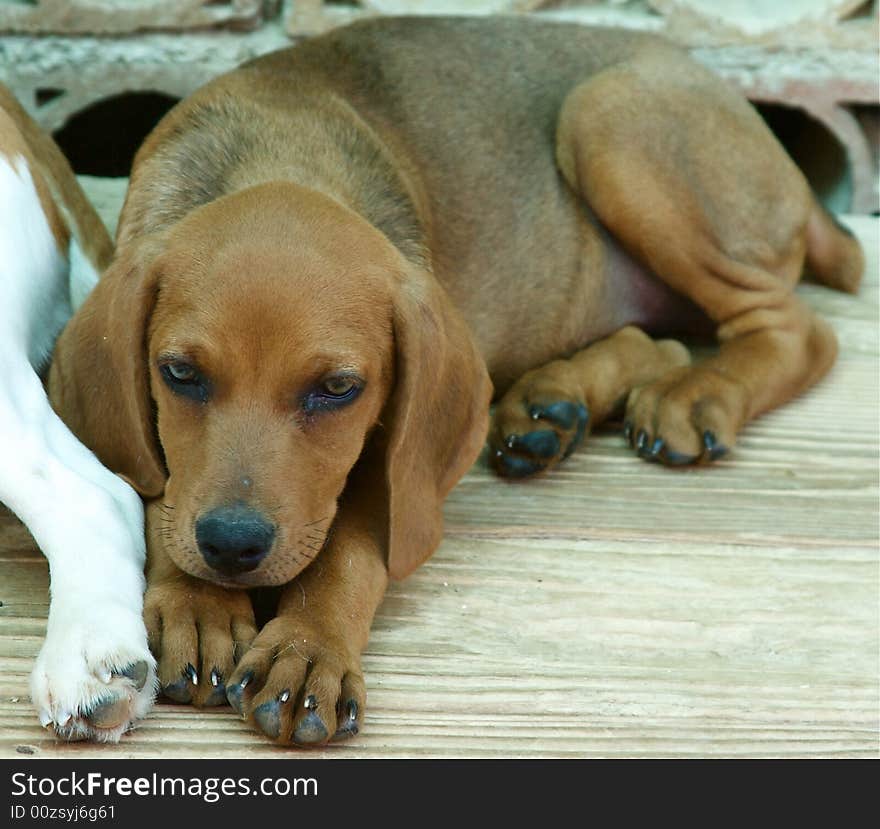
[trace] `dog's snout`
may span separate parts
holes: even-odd
[[[230,575],[247,572],[256,568],[269,552],[275,536],[275,528],[257,511],[241,505],[227,507],[218,507],[201,516],[196,523],[196,539],[200,552],[209,566],[221,573]]]

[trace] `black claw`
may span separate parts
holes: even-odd
[[[337,729],[333,736],[332,741],[338,741],[348,739],[356,735],[359,730],[357,722],[358,710],[357,702],[354,700],[349,700],[347,707],[347,718]]]
[[[149,668],[146,661],[142,660],[131,664],[118,673],[120,676],[124,676],[131,680],[137,691],[141,691],[144,687],[149,673]]]
[[[257,707],[253,712],[254,719],[261,730],[268,736],[273,739],[277,739],[280,734],[281,721],[280,714],[280,705],[278,700],[273,699]]]
[[[534,405],[529,408],[529,414],[534,419],[543,419],[555,424],[567,430],[573,427],[578,417],[578,410],[580,407],[569,401],[559,401],[546,405]]]
[[[192,664],[188,663],[183,670],[183,674],[190,680],[193,685],[198,685],[198,675],[196,670]]]
[[[623,432],[625,440],[632,446],[632,439],[634,428],[632,421],[626,420],[624,423]]]
[[[538,430],[522,436],[512,435],[507,438],[506,445],[510,450],[527,453],[536,457],[548,459],[554,457],[559,453],[560,447],[559,438],[553,430]]]
[[[513,478],[520,478],[527,477],[543,470],[543,466],[531,462],[525,459],[502,453],[495,455],[495,467],[497,472],[503,476]]]
[[[300,744],[311,744],[323,742],[327,740],[329,733],[327,728],[314,709],[310,709],[297,726],[293,735],[293,742]]]
[[[205,701],[203,705],[212,707],[227,704],[226,689],[223,680],[223,676],[219,669],[215,666],[211,671],[209,677],[212,688],[211,693]]]
[[[169,699],[175,702],[186,704],[192,702],[192,684],[188,677],[183,677],[172,683],[167,685],[162,688],[162,694]]]
[[[121,696],[113,695],[100,699],[89,711],[83,712],[82,716],[88,720],[90,724],[97,728],[112,729],[127,722],[129,713],[127,699]]]
[[[703,443],[708,460],[715,460],[726,454],[729,450],[725,445],[718,443],[716,436],[711,430],[706,430],[703,434]]]
[[[651,445],[645,457],[652,460],[655,460],[659,459],[665,445],[665,441],[661,438],[657,438]]]
[[[636,438],[635,448],[638,453],[641,454],[645,447],[648,441],[648,437],[647,433],[643,430],[639,430],[638,434]]]
[[[230,705],[241,715],[243,715],[243,695],[246,687],[253,679],[254,675],[253,671],[248,671],[242,677],[239,682],[226,688],[226,698]]]

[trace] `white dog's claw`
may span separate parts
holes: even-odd
[[[42,710],[39,714],[39,719],[41,727],[45,728],[49,726],[52,722],[52,718],[48,711]]]

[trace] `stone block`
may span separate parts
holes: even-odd
[[[820,125],[824,136],[844,149],[847,183],[835,197],[848,210],[862,214],[878,210],[878,38],[877,4],[854,0],[793,0],[782,4],[757,0],[364,0],[347,2],[318,0],[109,0],[0,0],[0,31],[5,17],[53,10],[59,25],[74,26],[66,36],[0,35],[0,77],[44,127],[54,131],[92,105],[128,93],[156,93],[181,98],[214,77],[244,61],[307,36],[367,16],[392,13],[528,13],[544,19],[662,33],[678,41],[699,60],[731,82],[754,102],[796,109]],[[731,24],[742,11],[751,13],[754,26]],[[164,29],[117,36],[141,27]],[[757,9],[767,16],[759,26]]]
[[[120,34],[144,31],[201,29],[217,27],[252,29],[260,25],[266,12],[278,11],[279,0],[271,0],[268,4],[263,0],[0,0],[0,32],[55,34]]]

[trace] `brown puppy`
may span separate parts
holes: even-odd
[[[77,434],[148,499],[148,622],[166,695],[203,705],[229,700],[273,739],[308,744],[352,735],[362,722],[365,693],[359,660],[389,575],[402,578],[433,552],[442,535],[442,499],[478,455],[487,432],[491,378],[500,397],[490,437],[493,462],[502,474],[523,476],[548,468],[571,452],[589,429],[626,405],[627,433],[638,454],[673,464],[711,460],[730,448],[745,421],[806,389],[830,368],[836,349],[833,333],[792,294],[806,262],[821,281],[854,291],[863,268],[859,246],[818,207],[802,176],[748,103],[668,44],[649,37],[524,20],[423,18],[363,22],[255,61],[211,83],[170,112],[138,153],[120,223],[117,258],[59,343],[51,379],[52,399]],[[649,338],[656,333],[715,331],[722,344],[718,355],[692,368],[683,345]],[[284,584],[278,610],[257,638],[247,587]]]

